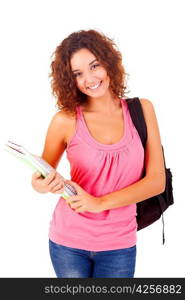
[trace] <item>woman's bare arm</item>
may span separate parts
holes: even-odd
[[[56,169],[59,162],[65,150],[67,144],[66,141],[67,132],[69,124],[69,118],[67,118],[66,114],[60,111],[55,114],[52,119],[49,125],[46,136],[45,141],[43,152],[41,157],[45,160],[52,166]],[[46,178],[42,178],[40,173],[36,172],[32,175],[32,186],[37,192],[44,193],[50,192],[53,193],[61,193],[64,185],[64,179],[56,170],[50,172]]]
[[[67,145],[66,140],[67,132],[69,124],[69,119],[65,113],[61,111],[58,111],[53,117],[49,125],[46,136],[45,141],[43,152],[41,157],[46,160],[49,164],[55,168],[56,168],[65,150]]]

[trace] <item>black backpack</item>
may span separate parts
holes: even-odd
[[[163,245],[165,241],[164,234],[164,222],[163,213],[168,207],[174,203],[173,195],[172,178],[172,174],[170,168],[166,168],[165,157],[164,159],[166,178],[166,184],[164,193],[159,194],[140,202],[136,203],[137,207],[137,217],[136,215],[138,226],[138,231],[150,225],[159,219],[162,214],[163,230]],[[136,98],[130,98],[126,99],[131,118],[134,125],[137,130],[142,142],[144,148],[145,150],[145,146],[147,138],[147,129],[145,121],[141,104],[139,98],[135,97]],[[146,174],[144,169],[144,171],[142,175],[142,179]],[[162,145],[163,154],[164,158],[164,151]]]

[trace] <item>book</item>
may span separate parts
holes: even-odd
[[[5,145],[5,150],[26,164],[34,171],[38,171],[40,172],[42,177],[45,178],[51,171],[55,169],[43,159],[40,157],[36,155],[31,153],[26,149],[22,146],[13,142],[9,141]],[[70,185],[64,182],[64,192],[60,195],[65,199],[66,199],[71,196],[76,195],[77,195],[77,193],[74,188]]]

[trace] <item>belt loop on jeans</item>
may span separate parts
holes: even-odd
[[[90,255],[90,258],[93,258],[96,254],[96,252],[94,251],[89,251]]]

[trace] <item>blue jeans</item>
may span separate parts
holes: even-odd
[[[56,274],[58,278],[132,278],[134,277],[136,258],[136,245],[132,247],[120,249],[104,251],[100,251],[96,252],[73,248],[57,244],[49,240],[49,248],[51,260]]]

